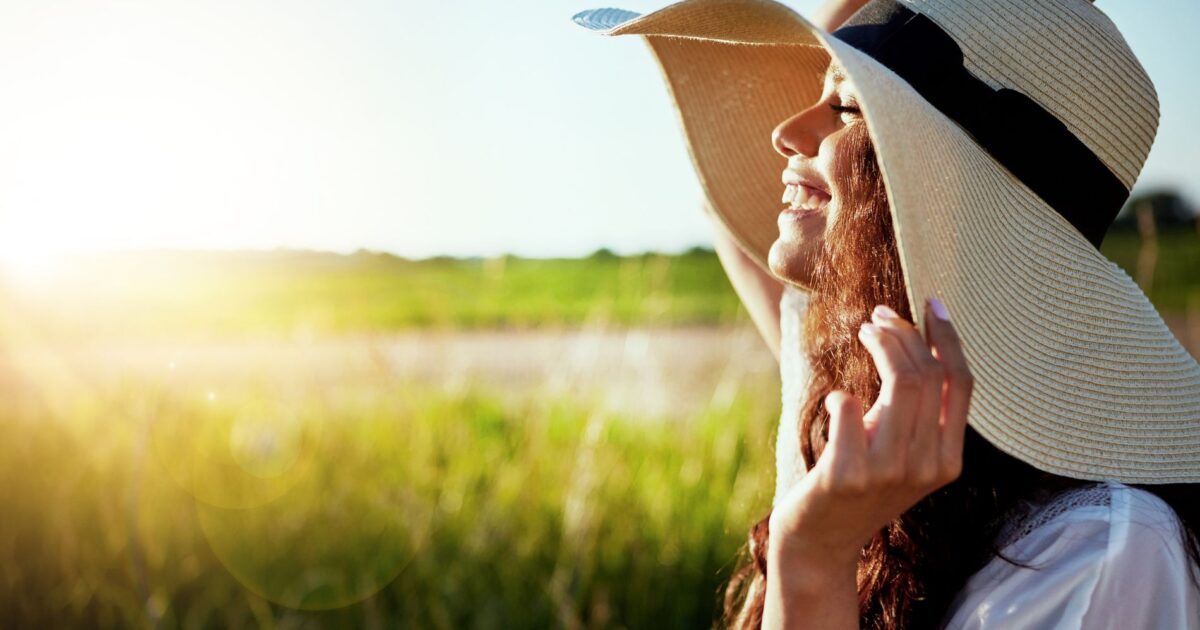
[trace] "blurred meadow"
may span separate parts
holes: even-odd
[[[0,369],[0,627],[590,627],[703,626],[711,620],[745,526],[763,509],[772,480],[771,426],[779,392],[772,360],[739,309],[711,251],[620,258],[603,252],[587,260],[406,260],[375,254],[146,252],[98,255],[24,267],[3,286]]]
[[[747,528],[770,507],[779,398],[777,366],[747,318],[712,252],[700,247],[683,253],[618,256],[605,250],[577,259],[407,259],[367,252],[345,255],[304,252],[150,252],[83,255],[11,268],[0,292],[0,627],[134,627],[691,628],[711,626]],[[1104,244],[1105,253],[1142,280],[1177,335],[1196,353],[1200,336],[1200,243],[1194,230],[1154,234],[1151,270],[1145,235],[1115,231]]]

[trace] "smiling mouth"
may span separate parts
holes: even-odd
[[[831,199],[830,195],[824,191],[804,184],[788,184],[785,189],[781,202],[789,206],[784,210],[803,211],[824,211]]]

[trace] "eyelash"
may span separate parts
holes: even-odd
[[[843,106],[836,104],[830,104],[829,107],[836,113],[840,114],[847,113],[856,114],[861,111],[856,107]]]

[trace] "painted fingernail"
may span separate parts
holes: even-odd
[[[874,336],[880,334],[880,328],[874,324],[866,322],[861,325],[860,330],[860,335]]]
[[[949,321],[949,315],[944,304],[936,297],[931,297],[929,300],[929,304],[935,316],[944,321]]]
[[[898,318],[898,314],[894,310],[883,304],[878,304],[872,313],[877,317],[883,319],[893,319]]]

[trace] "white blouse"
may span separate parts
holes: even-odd
[[[1190,560],[1180,534],[1178,518],[1168,505],[1152,493],[1115,482],[1100,482],[1060,494],[1045,506],[1031,506],[1019,529],[1002,533],[1004,555],[1033,567],[1024,569],[997,556],[970,578],[951,605],[941,627],[949,630],[1036,629],[1136,630],[1143,629],[1200,630],[1200,572]],[[799,455],[797,423],[811,373],[804,352],[801,323],[808,301],[807,293],[786,284],[781,301],[781,349],[782,410],[776,445],[777,463],[776,502],[804,472]]]
[[[777,467],[775,500],[779,499],[788,488],[797,481],[805,470],[799,450],[798,423],[802,406],[807,396],[811,368],[805,355],[802,334],[802,320],[808,304],[808,293],[786,284],[780,301],[780,369],[782,397],[781,416],[776,439],[776,457]]]

